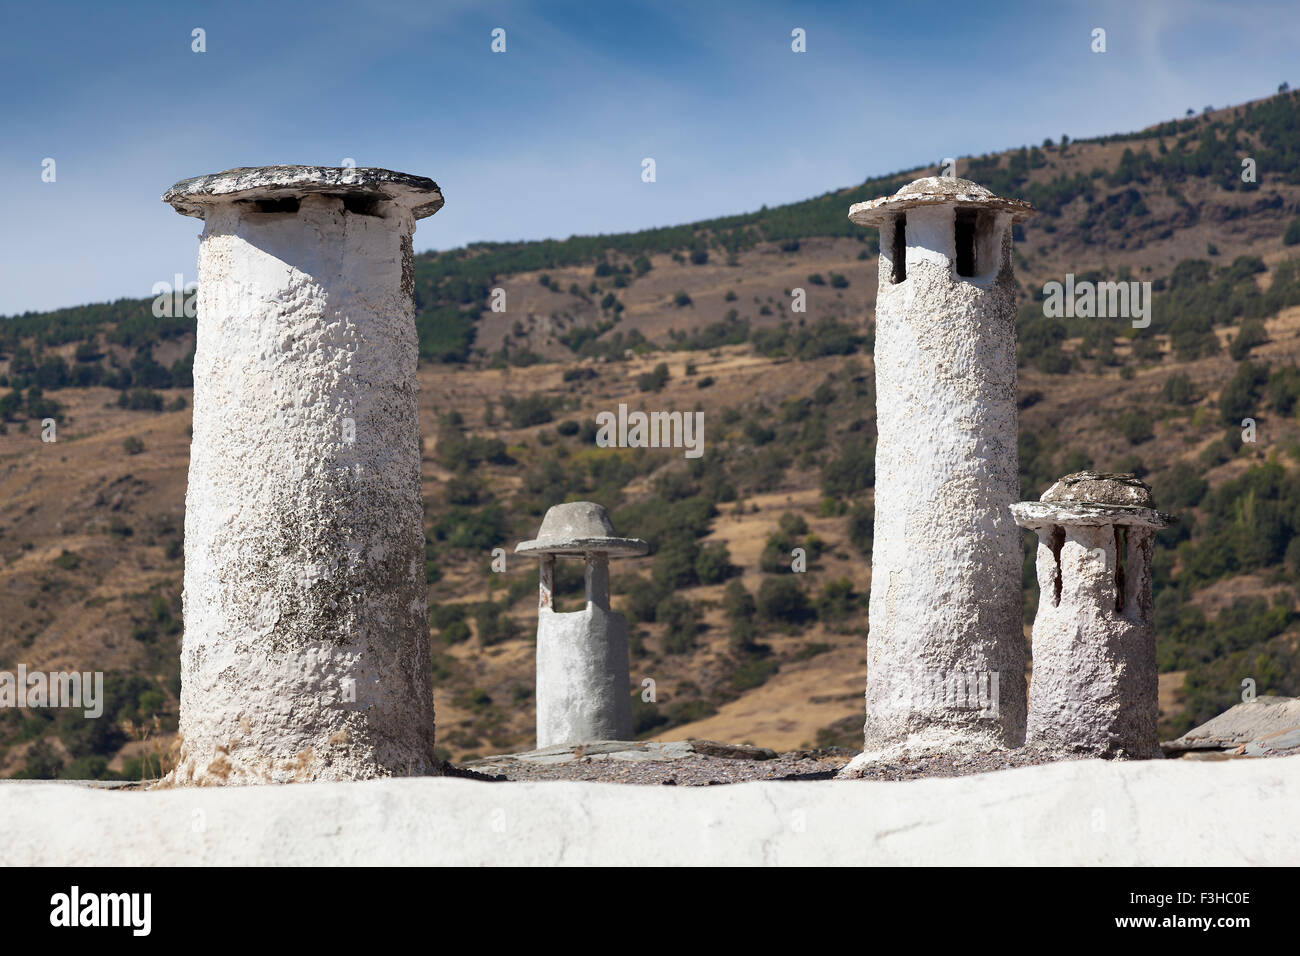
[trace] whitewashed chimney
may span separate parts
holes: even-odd
[[[1150,489],[1134,476],[1083,472],[1061,478],[1036,502],[1023,502],[1012,507],[1016,521],[1039,535],[1036,563],[1040,592],[1033,632],[1033,665],[1028,708],[1027,745],[1050,751],[1142,759],[1161,756],[1157,738],[1158,694],[1152,595],[1152,553],[1155,533],[1173,519],[1154,509]]]
[[[849,219],[881,231],[874,354],[878,429],[864,752],[848,770],[849,774],[883,753],[977,751],[1022,744],[1025,718],[1024,643],[1020,620],[1021,537],[1007,509],[1018,499],[1016,291],[1011,258],[1011,226],[1033,214],[1027,202],[1001,198],[968,180],[931,176],[906,185],[894,195],[851,206]]]
[[[618,537],[604,507],[590,502],[573,502],[550,507],[535,539],[518,544],[516,552],[540,557],[540,571],[537,642],[537,748],[611,740],[630,740],[633,732],[629,680],[628,629],[624,618],[610,609],[608,559],[644,555],[648,549],[647,541]],[[556,555],[581,555],[585,562],[586,605],[583,610],[567,613],[555,612],[553,596],[554,568]]]
[[[272,166],[234,169],[177,183],[162,197],[179,212],[204,220],[198,263],[198,326],[194,365],[193,434],[186,506],[180,762],[170,778],[180,784],[215,785],[437,773],[423,550],[412,238],[416,220],[438,211],[444,200],[434,181],[381,169]]]

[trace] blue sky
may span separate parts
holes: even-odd
[[[0,315],[147,294],[156,281],[194,277],[200,221],[179,216],[158,199],[174,180],[237,166],[279,163],[380,166],[433,177],[444,190],[447,206],[417,229],[416,250],[452,248],[471,241],[546,238],[674,224],[801,199],[898,169],[1055,138],[1133,130],[1207,105],[1222,106],[1268,95],[1284,80],[1299,85],[1300,7],[1294,0],[1224,3],[1195,0],[1072,3],[784,2],[718,0],[623,2],[396,1],[31,3],[4,1],[0,45],[0,178],[7,192],[1,227]],[[1092,28],[1107,29],[1107,53],[1089,51]],[[657,183],[641,182],[641,159],[656,158]],[[506,29],[507,52],[491,53],[491,30]],[[806,30],[807,53],[791,52],[791,29]],[[205,29],[207,52],[191,52],[191,30]],[[44,158],[56,160],[57,181],[41,182]]]

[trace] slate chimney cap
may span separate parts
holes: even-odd
[[[325,194],[395,202],[408,208],[416,219],[432,216],[445,202],[438,185],[431,179],[380,168],[362,167],[331,167],[288,165],[273,165],[260,167],[241,167],[178,181],[163,195],[162,200],[184,215],[204,218],[207,207],[219,202],[291,199],[310,194]]]
[[[581,554],[591,552],[605,552],[611,557],[628,557],[644,555],[650,547],[645,540],[620,537],[616,533],[604,507],[593,502],[572,502],[554,506],[548,509],[536,538],[519,544],[515,549],[518,554]]]

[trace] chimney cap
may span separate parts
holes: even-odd
[[[1062,477],[1039,497],[1042,502],[1079,502],[1112,505],[1152,507],[1154,502],[1150,487],[1143,482],[1134,474],[1083,471]]]
[[[242,167],[182,180],[167,190],[162,199],[182,214],[204,219],[207,208],[215,203],[242,200],[286,199],[321,193],[343,196],[392,201],[408,208],[416,220],[432,215],[445,203],[437,183],[428,178],[372,167],[332,167],[289,165],[272,165],[259,167]]]
[[[580,501],[556,505],[547,510],[536,538],[516,545],[516,554],[580,554],[592,552],[605,552],[611,557],[641,556],[648,551],[648,543],[644,540],[618,537],[605,508],[597,503]]]
[[[898,213],[907,209],[925,206],[949,205],[963,208],[986,209],[1011,213],[1012,222],[1020,222],[1034,215],[1035,211],[1030,204],[1022,200],[997,197],[988,189],[970,180],[943,176],[931,176],[916,180],[901,187],[895,194],[851,205],[848,216],[852,222],[863,226],[878,226]]]
[[[1141,525],[1158,529],[1176,521],[1172,516],[1155,510],[1150,488],[1135,475],[1084,471],[1064,476],[1052,485],[1037,502],[1023,502],[1010,507],[1018,525],[1033,528],[1049,525]]]

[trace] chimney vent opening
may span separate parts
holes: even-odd
[[[892,283],[899,283],[906,280],[906,215],[899,215],[894,218],[892,241]]]
[[[954,222],[957,275],[964,277],[973,277],[977,276],[976,265],[976,242],[978,215],[978,210],[958,208],[955,212]]]
[[[300,200],[296,198],[285,198],[283,199],[266,199],[252,201],[258,212],[268,214],[296,214],[300,207]]]
[[[354,215],[382,217],[379,207],[379,199],[369,196],[347,195],[342,197],[344,207],[347,212]]]

